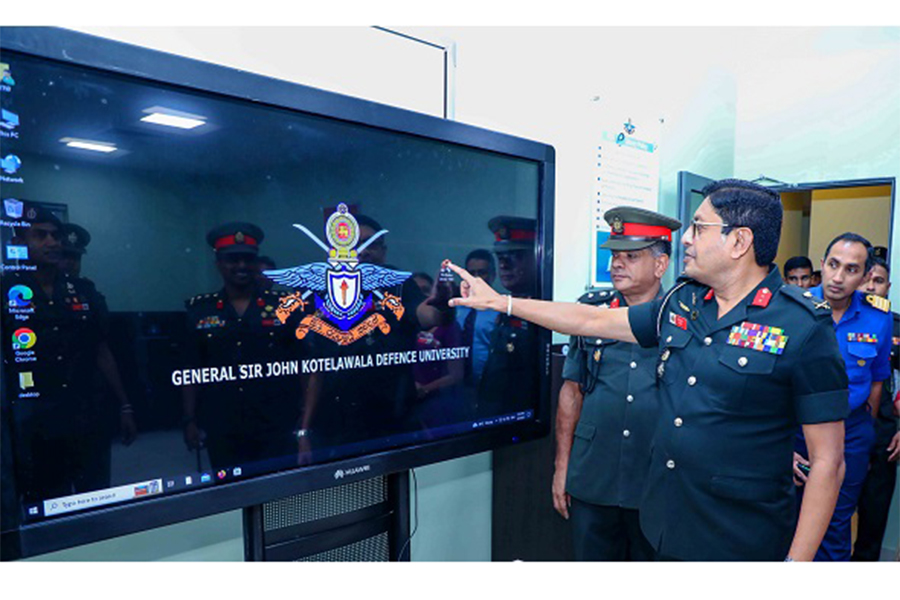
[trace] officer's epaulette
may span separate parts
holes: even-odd
[[[878,310],[886,313],[890,312],[890,308],[891,304],[889,300],[885,298],[878,296],[874,294],[867,294],[865,297],[865,302]]]
[[[829,303],[814,296],[813,293],[797,286],[789,285],[783,285],[779,290],[781,293],[795,301],[816,316],[830,316],[832,309]]]
[[[582,295],[578,300],[577,303],[596,305],[607,304],[613,300],[616,296],[616,290],[592,290]]]
[[[199,304],[205,301],[209,302],[208,301],[217,297],[216,293],[211,294],[207,293],[208,294],[199,294],[189,299],[185,304],[192,306],[196,304]]]

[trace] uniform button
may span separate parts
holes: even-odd
[[[241,341],[237,341],[236,344],[237,346],[241,346],[242,344],[242,342]]]
[[[62,388],[66,388],[68,387],[67,384],[63,383],[62,386]]]
[[[58,326],[54,326],[53,329],[53,331],[57,331],[59,330]]]
[[[687,381],[689,386],[693,386],[695,385],[697,380],[695,376],[690,376]]]
[[[241,387],[237,388],[239,389],[239,392],[243,392],[245,390]]]
[[[704,339],[704,343],[706,346],[710,346],[712,342],[712,340],[709,336]]]
[[[637,367],[637,363],[633,361],[630,364],[630,368],[632,369],[636,369]]]
[[[675,427],[680,427],[683,425],[683,421],[682,418],[678,417],[679,418],[675,418],[674,423]]]
[[[671,335],[667,337],[666,340],[667,343],[670,343],[672,340],[673,339]]]
[[[62,357],[61,355],[57,357],[58,362],[59,361],[63,360],[63,355]]]
[[[630,403],[634,401],[634,396],[629,394],[626,398],[627,402],[629,402]]]
[[[670,468],[670,470],[675,468],[675,464],[674,460],[671,460],[671,459],[667,461],[666,465],[669,470]]]
[[[741,356],[743,357],[739,357],[738,362],[739,366],[743,367],[747,365],[748,361],[747,357]]]
[[[626,430],[623,431],[623,436],[627,438],[628,437],[630,437],[631,433],[630,431],[626,429]]]
[[[53,307],[54,303],[53,301],[49,301],[48,303],[51,307],[52,305]]]

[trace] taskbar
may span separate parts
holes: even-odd
[[[204,488],[298,467],[316,465],[407,445],[432,441],[466,433],[534,419],[534,411],[530,409],[504,415],[399,434],[378,439],[346,444],[311,451],[304,457],[293,456],[281,457],[225,468],[150,479],[109,488],[28,503],[24,507],[23,519],[26,524],[96,508]]]

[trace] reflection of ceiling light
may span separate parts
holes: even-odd
[[[184,129],[192,129],[206,124],[205,117],[191,114],[158,106],[143,110],[149,115],[139,119],[144,122]]]
[[[66,137],[61,139],[60,141],[70,147],[104,153],[116,152],[117,148],[114,144],[110,143]]]

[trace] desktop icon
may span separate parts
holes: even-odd
[[[6,248],[6,256],[7,260],[28,260],[28,246],[12,245],[8,245]]]
[[[14,86],[15,82],[11,75],[10,70],[10,65],[7,63],[0,63],[0,82],[9,86]]]
[[[24,390],[35,386],[34,385],[33,372],[20,372],[19,377],[20,389]]]
[[[219,471],[218,471],[217,475],[220,480],[225,478],[227,474],[225,470],[221,470]]]
[[[239,467],[237,467],[233,469],[233,475],[236,477],[242,475],[242,469]]]
[[[22,160],[16,155],[10,154],[0,160],[0,169],[10,175],[15,174],[22,165]]]
[[[188,486],[193,484],[193,478],[190,476],[186,476],[185,479],[185,485],[189,485]]]
[[[27,286],[19,284],[11,287],[8,292],[8,303],[10,308],[17,308],[21,309],[30,307],[33,296],[33,291]]]
[[[0,127],[10,130],[15,129],[19,124],[19,118],[17,114],[11,112],[4,109],[0,109]]]
[[[206,483],[211,481],[211,475],[207,473],[203,473],[202,475],[201,473],[201,480],[200,478],[201,483]]]
[[[13,219],[21,219],[23,212],[24,203],[16,199],[9,198],[3,200],[4,208],[6,216]]]
[[[36,334],[31,330],[27,328],[20,328],[13,333],[13,350],[27,350],[34,346],[36,342]]]

